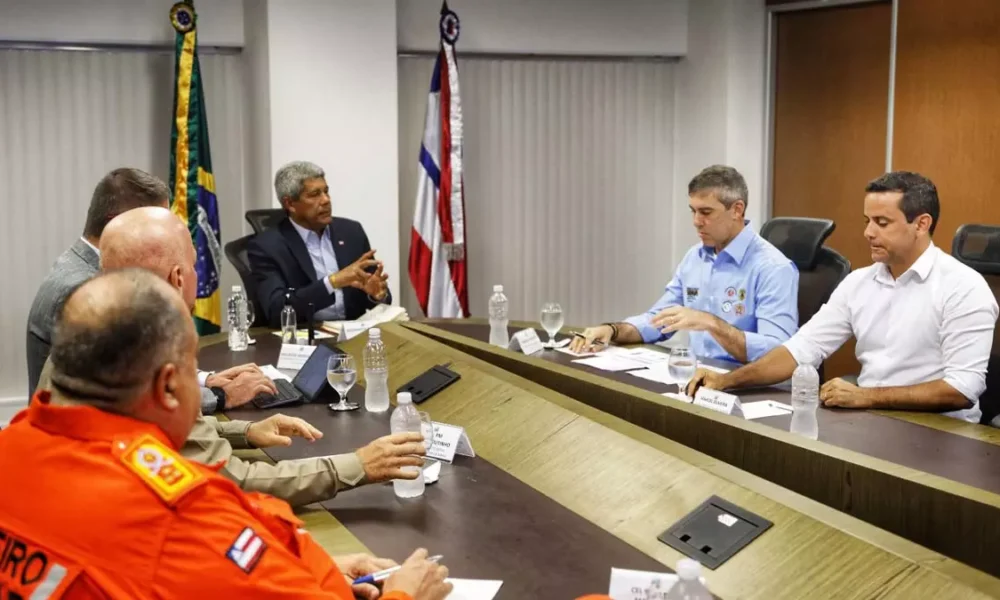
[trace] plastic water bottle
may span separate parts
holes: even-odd
[[[291,287],[285,296],[285,303],[281,313],[281,326],[282,336],[281,334],[282,343],[293,344],[297,344],[297,318],[296,313],[292,305],[291,297],[295,290]]]
[[[701,564],[693,559],[681,559],[677,564],[676,572],[678,576],[678,581],[667,593],[664,597],[665,600],[713,600],[713,596],[701,581]]]
[[[411,393],[401,392],[397,396],[397,405],[390,418],[391,433],[415,432],[422,433],[422,423],[418,412],[412,403]],[[402,467],[402,471],[417,472],[417,480],[393,480],[394,492],[398,498],[412,498],[422,496],[425,488],[422,469],[415,466]]]
[[[228,322],[230,327],[228,344],[231,351],[245,351],[248,347],[248,316],[247,299],[240,285],[234,285],[228,301]]]
[[[380,413],[389,410],[390,404],[388,386],[388,360],[384,344],[381,340],[381,333],[379,328],[370,328],[368,332],[368,341],[363,352],[365,380],[365,409],[370,412]]]
[[[819,402],[819,377],[815,368],[809,364],[802,364],[797,367],[793,373],[792,380],[792,395],[791,402],[793,409],[790,431],[811,439],[818,439],[818,425],[816,413]]]
[[[490,335],[489,344],[506,348],[509,344],[508,325],[508,298],[503,294],[503,285],[494,285],[493,290],[494,294],[490,297],[489,304]]]

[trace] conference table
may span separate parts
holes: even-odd
[[[549,349],[531,356],[489,345],[489,324],[483,319],[410,321],[406,327],[664,437],[704,453],[987,572],[1000,576],[1000,433],[999,430],[935,414],[892,411],[818,409],[819,439],[814,441],[789,433],[790,415],[748,421],[663,397],[664,392],[678,392],[677,386],[646,380],[624,372],[602,371],[575,363],[575,357]],[[790,404],[789,388],[785,386],[736,391],[743,403],[769,399]],[[523,322],[510,325],[510,333],[538,324]],[[710,365],[733,369],[733,365],[709,360]]]
[[[569,599],[588,593],[606,593],[612,567],[669,573],[682,554],[657,540],[657,535],[714,494],[773,523],[771,528],[724,564],[704,574],[711,590],[720,598],[816,598],[839,597],[917,598],[983,598],[1000,596],[1000,580],[988,574],[672,440],[414,330],[419,324],[389,323],[382,328],[390,363],[389,388],[395,389],[435,365],[446,364],[462,378],[420,406],[437,421],[465,428],[477,457],[460,457],[443,466],[439,482],[428,486],[423,498],[397,499],[390,485],[367,485],[299,511],[313,535],[330,553],[365,551],[402,561],[416,546],[441,554],[454,577],[503,580],[498,599]],[[335,398],[330,389],[315,403],[278,409],[306,419],[325,434],[319,441],[266,450],[266,460],[283,460],[351,451],[388,432],[388,413],[334,413],[325,406]],[[255,344],[245,352],[230,352],[222,336],[205,340],[199,354],[200,368],[215,370],[242,363],[275,364],[280,350],[279,338],[266,331],[254,331]],[[361,336],[338,345],[360,362],[365,339]],[[231,418],[260,419],[275,411],[242,410],[226,413]],[[363,373],[350,395],[353,401],[363,401]]]

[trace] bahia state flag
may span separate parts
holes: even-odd
[[[196,13],[191,2],[178,2],[170,11],[171,22],[176,31],[175,53],[174,118],[172,124],[170,163],[171,210],[188,225],[196,251],[197,297],[194,312],[195,323],[200,336],[219,332],[221,324],[221,304],[219,286],[222,262],[218,208],[211,162],[208,126],[201,74],[197,51]]]
[[[418,186],[408,266],[409,276],[424,314],[429,317],[469,317],[463,167],[463,127],[456,57],[454,45],[459,35],[459,18],[444,3],[442,7],[440,23],[441,43],[430,86],[424,133],[419,155]]]

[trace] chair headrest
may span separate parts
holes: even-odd
[[[960,261],[984,275],[995,275],[1000,274],[1000,226],[973,224],[964,224],[959,227],[954,237],[952,245],[952,255]]]
[[[776,217],[765,223],[760,232],[761,236],[780,250],[801,270],[809,271],[815,268],[819,251],[827,237],[835,230],[835,224],[832,220],[794,217]]]

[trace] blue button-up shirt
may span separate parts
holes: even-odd
[[[650,324],[654,316],[668,307],[685,306],[715,315],[745,333],[748,363],[756,360],[791,337],[798,329],[797,303],[799,274],[794,264],[775,247],[754,232],[747,221],[745,228],[717,256],[714,248],[697,245],[688,251],[678,266],[662,297],[645,313],[630,318],[625,321],[636,327],[647,344],[669,338]],[[736,361],[708,332],[690,331],[690,348],[698,357]]]
[[[323,321],[344,319],[345,307],[343,290],[334,288],[329,280],[329,275],[340,270],[333,247],[328,226],[324,231],[322,237],[315,232],[302,227],[290,219],[291,222],[303,240],[311,259],[318,280],[323,280],[327,291],[335,296],[335,302],[329,307],[316,311],[313,319]]]

